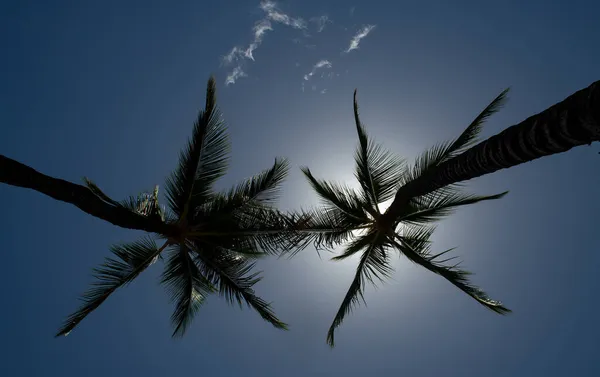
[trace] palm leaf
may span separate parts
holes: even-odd
[[[187,146],[180,154],[178,167],[167,180],[166,187],[168,202],[171,209],[180,219],[187,215],[192,199],[195,205],[201,204],[205,197],[210,194],[213,183],[224,174],[227,164],[228,143],[224,125],[216,105],[216,82],[212,76],[208,81],[206,96],[206,105],[204,110],[200,111],[194,126],[192,136]]]
[[[463,132],[462,134],[449,145],[445,154],[444,155],[444,161],[454,157],[467,149],[476,143],[478,137],[486,120],[501,109],[507,101],[507,95],[510,89],[511,88],[506,88],[489,104],[484,109],[471,123]]]
[[[287,249],[296,247],[299,227],[304,220],[295,214],[289,214],[270,207],[249,203],[228,214],[222,214],[207,218],[204,222],[196,226],[190,237],[200,242],[207,242],[212,245],[231,249],[242,254],[258,256],[283,252]]]
[[[362,255],[353,280],[327,333],[327,342],[332,348],[335,343],[334,335],[336,328],[340,326],[346,316],[359,304],[361,300],[364,302],[364,284],[366,279],[374,284],[375,279],[383,280],[383,278],[387,277],[391,274],[392,270],[387,259],[387,255],[383,246],[372,243]]]
[[[370,204],[370,208],[374,208],[378,214],[379,212],[378,204],[392,198],[397,188],[403,172],[402,161],[389,152],[384,150],[382,146],[374,143],[368,136],[365,129],[360,120],[356,95],[358,91],[354,91],[354,110],[355,122],[359,140],[359,144],[355,156],[356,170],[355,175],[362,189],[363,195]]]
[[[228,196],[231,198],[244,198],[244,203],[249,202],[272,203],[277,200],[280,192],[281,185],[287,175],[289,166],[287,159],[283,158],[276,158],[272,167],[248,179],[241,182],[236,186],[230,190]]]
[[[499,314],[506,314],[512,312],[501,304],[501,302],[492,299],[482,290],[470,282],[468,278],[471,273],[458,268],[458,264],[451,266],[446,266],[435,259],[446,252],[435,255],[431,255],[429,251],[429,244],[426,244],[427,239],[423,239],[420,243],[414,241],[415,237],[404,237],[396,235],[400,243],[395,242],[395,246],[411,261],[441,276],[481,304],[487,308]]]
[[[161,281],[165,286],[171,297],[171,301],[175,303],[175,309],[171,317],[174,329],[173,336],[183,336],[183,335],[206,298],[214,289],[209,281],[202,275],[192,259],[189,250],[186,245],[181,244],[170,249]]]
[[[409,182],[414,181],[423,176],[432,172],[432,169],[436,167],[443,162],[448,160],[461,153],[476,142],[485,121],[492,115],[501,109],[506,100],[509,89],[505,89],[477,116],[458,138],[451,142],[440,143],[430,148],[420,155],[416,160],[413,169],[407,172],[401,179],[401,184],[405,185]]]
[[[331,258],[335,261],[339,261],[350,257],[364,249],[375,242],[379,236],[379,232],[375,231],[369,231],[369,232],[351,241],[345,248],[343,253],[338,256]]]
[[[336,208],[320,208],[311,210],[305,210],[290,215],[295,219],[295,222],[297,231],[294,243],[290,247],[292,257],[299,251],[311,244],[318,250],[331,250],[337,245],[351,239],[354,231],[365,228],[366,222],[347,215],[346,213]]]
[[[479,196],[466,194],[462,194],[458,192],[451,193],[438,191],[424,196],[411,199],[410,211],[398,220],[401,222],[416,224],[425,224],[440,220],[444,217],[453,213],[458,207],[473,204],[484,201],[500,199],[506,195],[508,191],[494,195],[484,196]]]
[[[94,269],[94,277],[98,280],[93,283],[93,287],[84,293],[82,298],[83,304],[80,308],[66,319],[63,326],[55,336],[67,335],[88,315],[102,304],[116,289],[127,284],[133,280],[154,261],[166,245],[158,249],[153,239],[147,237],[133,243],[114,246],[110,249],[117,258],[107,258],[104,264],[100,267]]]
[[[345,215],[353,218],[357,221],[369,221],[366,211],[366,207],[371,211],[375,210],[369,204],[362,201],[355,191],[345,185],[333,183],[316,179],[312,174],[309,168],[303,166],[302,171],[315,191],[323,201],[325,205],[328,209],[334,208],[342,211]]]
[[[279,320],[268,303],[256,295],[252,287],[261,280],[258,272],[251,273],[256,263],[250,263],[244,259],[217,248],[210,249],[203,245],[199,245],[202,249],[197,248],[198,252],[195,255],[195,261],[200,271],[218,290],[221,296],[225,297],[230,304],[236,301],[241,308],[243,302],[258,312],[261,317],[275,327],[281,329],[287,329],[288,325]]]
[[[282,183],[287,174],[288,168],[288,164],[287,159],[277,158],[272,167],[252,177],[241,182],[225,193],[217,193],[210,196],[203,204],[196,207],[192,223],[197,227],[202,226],[208,223],[216,224],[225,221],[230,221],[232,214],[245,207],[252,206],[258,206],[272,204],[277,198]]]

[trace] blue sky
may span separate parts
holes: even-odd
[[[211,72],[217,76],[220,106],[229,125],[233,148],[231,171],[218,185],[224,188],[269,166],[275,156],[288,156],[293,167],[281,199],[281,208],[300,208],[318,203],[297,167],[308,164],[316,175],[351,182],[355,132],[352,121],[352,90],[358,88],[362,117],[371,135],[402,156],[411,158],[431,144],[456,136],[482,108],[506,86],[513,88],[506,108],[489,121],[483,136],[493,135],[598,80],[599,5],[595,1],[413,2],[284,1],[261,10],[259,0],[234,2],[167,1],[5,1],[0,6],[0,37],[3,48],[0,73],[1,152],[47,174],[77,182],[87,175],[116,199],[161,185],[175,164],[204,98],[205,83]],[[464,376],[600,376],[595,350],[600,330],[596,316],[600,265],[598,227],[598,145],[592,145],[470,181],[469,190],[479,193],[511,192],[504,199],[463,209],[440,225],[434,239],[439,250],[456,246],[465,266],[476,273],[473,280],[515,312],[504,318],[489,312],[442,279],[399,258],[393,280],[367,292],[368,307],[358,308],[337,331],[337,347],[330,351],[324,336],[351,280],[355,263],[320,260],[312,248],[293,260],[268,260],[261,263],[265,278],[256,289],[292,327],[288,333],[273,329],[253,312],[230,307],[215,295],[203,308],[184,339],[171,340],[169,298],[158,284],[159,264],[110,299],[67,338],[53,339],[53,334],[91,281],[90,270],[107,256],[109,244],[136,239],[138,232],[119,229],[35,192],[0,185],[3,305],[0,314],[0,376],[152,376],[209,374],[213,376],[429,376],[437,374]],[[348,51],[353,37],[368,25],[375,25],[354,50]],[[238,66],[246,75],[226,86],[227,77]],[[262,20],[272,28],[257,38],[254,25]],[[237,46],[230,65],[223,60]],[[245,55],[253,41],[252,60]]]

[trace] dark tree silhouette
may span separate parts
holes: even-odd
[[[119,202],[112,199],[90,180],[85,179],[85,186],[47,176],[11,159],[0,155],[0,182],[35,190],[58,200],[73,204],[87,213],[124,228],[143,230],[152,234],[136,242],[114,246],[111,250],[113,255],[93,272],[97,280],[83,296],[83,305],[67,318],[57,335],[66,335],[103,302],[117,289],[127,284],[159,259],[165,262],[161,283],[167,288],[175,307],[172,317],[174,336],[182,336],[208,295],[218,293],[230,302],[244,303],[253,308],[265,320],[281,330],[288,326],[278,319],[268,303],[255,294],[253,287],[261,278],[258,272],[253,272],[256,259],[290,247],[296,242],[295,230],[297,218],[282,213],[273,207],[281,184],[287,173],[288,165],[285,159],[276,159],[272,167],[224,192],[214,192],[213,184],[227,172],[229,144],[224,122],[216,105],[215,81],[212,77],[208,82],[205,108],[200,112],[194,125],[191,139],[181,153],[178,165],[166,183],[167,207],[159,205],[158,186],[151,192]]]
[[[382,280],[391,274],[390,253],[396,251],[411,261],[441,276],[489,309],[502,315],[511,312],[499,302],[491,299],[480,289],[468,281],[469,272],[459,268],[459,263],[446,264],[455,257],[445,258],[451,249],[434,254],[431,250],[430,237],[434,230],[434,223],[461,206],[501,198],[506,192],[489,196],[464,195],[457,183],[554,153],[561,153],[579,145],[589,144],[600,139],[600,96],[597,82],[543,112],[532,117],[473,147],[486,119],[499,110],[505,102],[508,90],[504,91],[485,108],[456,140],[434,146],[419,157],[412,167],[408,167],[399,159],[376,144],[368,137],[359,117],[356,90],[354,94],[354,113],[359,142],[355,157],[356,168],[355,175],[359,183],[358,191],[341,184],[316,179],[307,167],[303,171],[313,188],[324,203],[325,207],[309,212],[310,221],[304,227],[312,232],[304,238],[304,242],[314,243],[317,248],[330,248],[346,243],[343,253],[332,259],[340,260],[362,252],[355,276],[327,334],[327,343],[334,346],[334,332],[349,312],[363,300],[364,284]],[[381,203],[394,199],[385,213],[380,208]]]

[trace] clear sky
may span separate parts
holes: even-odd
[[[599,78],[600,4],[596,1],[286,1],[261,10],[259,1],[21,1],[0,3],[2,58],[0,62],[0,152],[50,175],[78,182],[86,175],[116,199],[163,184],[187,138],[211,72],[217,76],[219,102],[229,126],[233,146],[231,171],[218,185],[224,188],[269,166],[277,155],[289,157],[293,166],[281,200],[281,208],[300,208],[318,203],[297,167],[307,164],[317,176],[351,182],[355,133],[352,115],[352,90],[358,88],[362,116],[371,135],[407,159],[434,143],[456,136],[491,99],[507,86],[513,87],[507,107],[490,121],[484,133],[487,137],[544,109]],[[511,190],[504,199],[464,209],[441,224],[434,238],[439,250],[455,246],[466,267],[475,272],[474,281],[515,312],[505,318],[486,310],[446,281],[399,258],[393,281],[366,292],[368,307],[360,306],[337,332],[337,347],[331,351],[325,342],[326,331],[350,283],[356,260],[340,263],[319,259],[312,248],[292,260],[268,260],[260,264],[266,278],[256,287],[261,296],[272,301],[279,317],[292,325],[289,333],[275,330],[252,311],[230,307],[216,295],[210,298],[183,339],[171,339],[169,298],[157,282],[161,266],[156,264],[131,285],[115,294],[66,338],[52,338],[65,316],[78,306],[77,296],[91,283],[91,268],[102,262],[111,243],[137,239],[138,233],[117,228],[35,192],[0,185],[0,238],[3,272],[0,276],[3,296],[0,314],[0,375],[5,376],[338,376],[600,376],[597,352],[600,327],[597,321],[600,258],[598,229],[600,148],[595,144],[471,181],[468,189],[481,194]],[[352,38],[365,30],[365,35],[352,50]],[[237,68],[238,78],[227,86],[226,80]],[[230,65],[223,59],[235,48]]]

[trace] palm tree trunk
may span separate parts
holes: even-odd
[[[102,200],[91,192],[87,187],[45,175],[28,166],[0,154],[0,182],[14,186],[32,189],[55,199],[72,204],[87,213],[117,226],[129,229],[134,229],[161,234],[173,237],[177,236],[177,226],[166,224],[160,220],[142,216],[120,207],[115,206]]]
[[[418,179],[407,184],[398,190],[392,204],[386,213],[389,219],[396,219],[410,198],[427,194],[448,185],[468,180],[503,169],[522,164],[549,155],[565,152],[577,146],[587,145],[600,140],[600,81],[596,81],[588,87],[577,92],[542,112],[530,117],[518,124],[512,126],[467,150],[463,153],[441,164]]]

